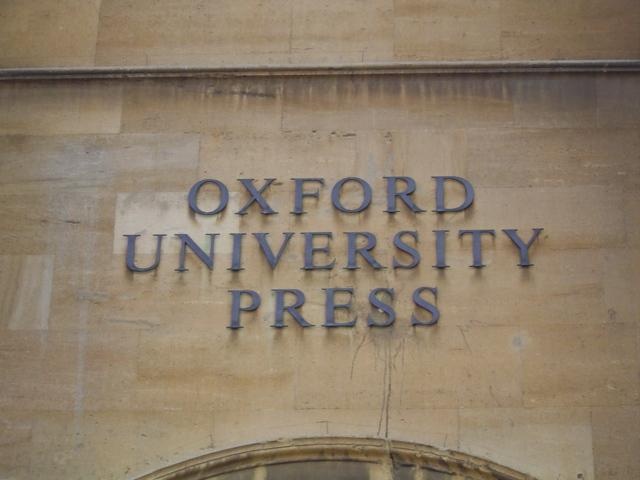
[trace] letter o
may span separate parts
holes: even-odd
[[[190,209],[194,212],[201,215],[214,215],[221,212],[226,208],[229,198],[229,193],[227,187],[221,182],[215,179],[203,179],[194,184],[191,188],[188,195],[188,201]],[[197,198],[200,188],[206,184],[213,184],[217,186],[220,192],[220,205],[215,209],[211,211],[204,211],[197,206]]]
[[[332,190],[331,197],[333,206],[341,212],[350,213],[358,213],[366,209],[370,205],[372,198],[372,190],[369,184],[361,178],[355,177],[345,177],[338,181],[334,186]],[[344,207],[340,199],[340,194],[344,184],[352,181],[357,183],[362,187],[363,193],[363,199],[361,203],[357,208],[351,209]]]

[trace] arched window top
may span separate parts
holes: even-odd
[[[535,480],[530,476],[481,458],[458,452],[441,450],[428,446],[414,443],[390,440],[349,437],[320,437],[266,442],[228,449],[204,455],[164,468],[143,476],[137,480],[203,480],[208,479],[231,480],[286,480],[303,478],[309,480],[461,480]]]

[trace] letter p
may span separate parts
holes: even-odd
[[[226,328],[235,329],[243,328],[240,324],[240,312],[249,312],[257,310],[262,302],[259,294],[252,290],[228,290],[232,295],[231,320],[230,325]],[[251,299],[250,305],[242,307],[242,295],[248,295]]]

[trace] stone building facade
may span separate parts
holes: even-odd
[[[34,0],[0,3],[0,479],[259,479],[288,478],[626,480],[640,477],[640,6],[636,0],[423,0],[323,1],[269,0]]]

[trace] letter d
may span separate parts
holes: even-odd
[[[469,181],[461,177],[453,176],[436,176],[432,177],[436,182],[436,207],[433,211],[437,213],[452,212],[462,211],[470,206],[473,202],[475,193],[473,187]],[[445,180],[451,180],[463,185],[465,192],[465,198],[462,204],[457,207],[449,208],[445,207],[445,197],[444,188]]]

